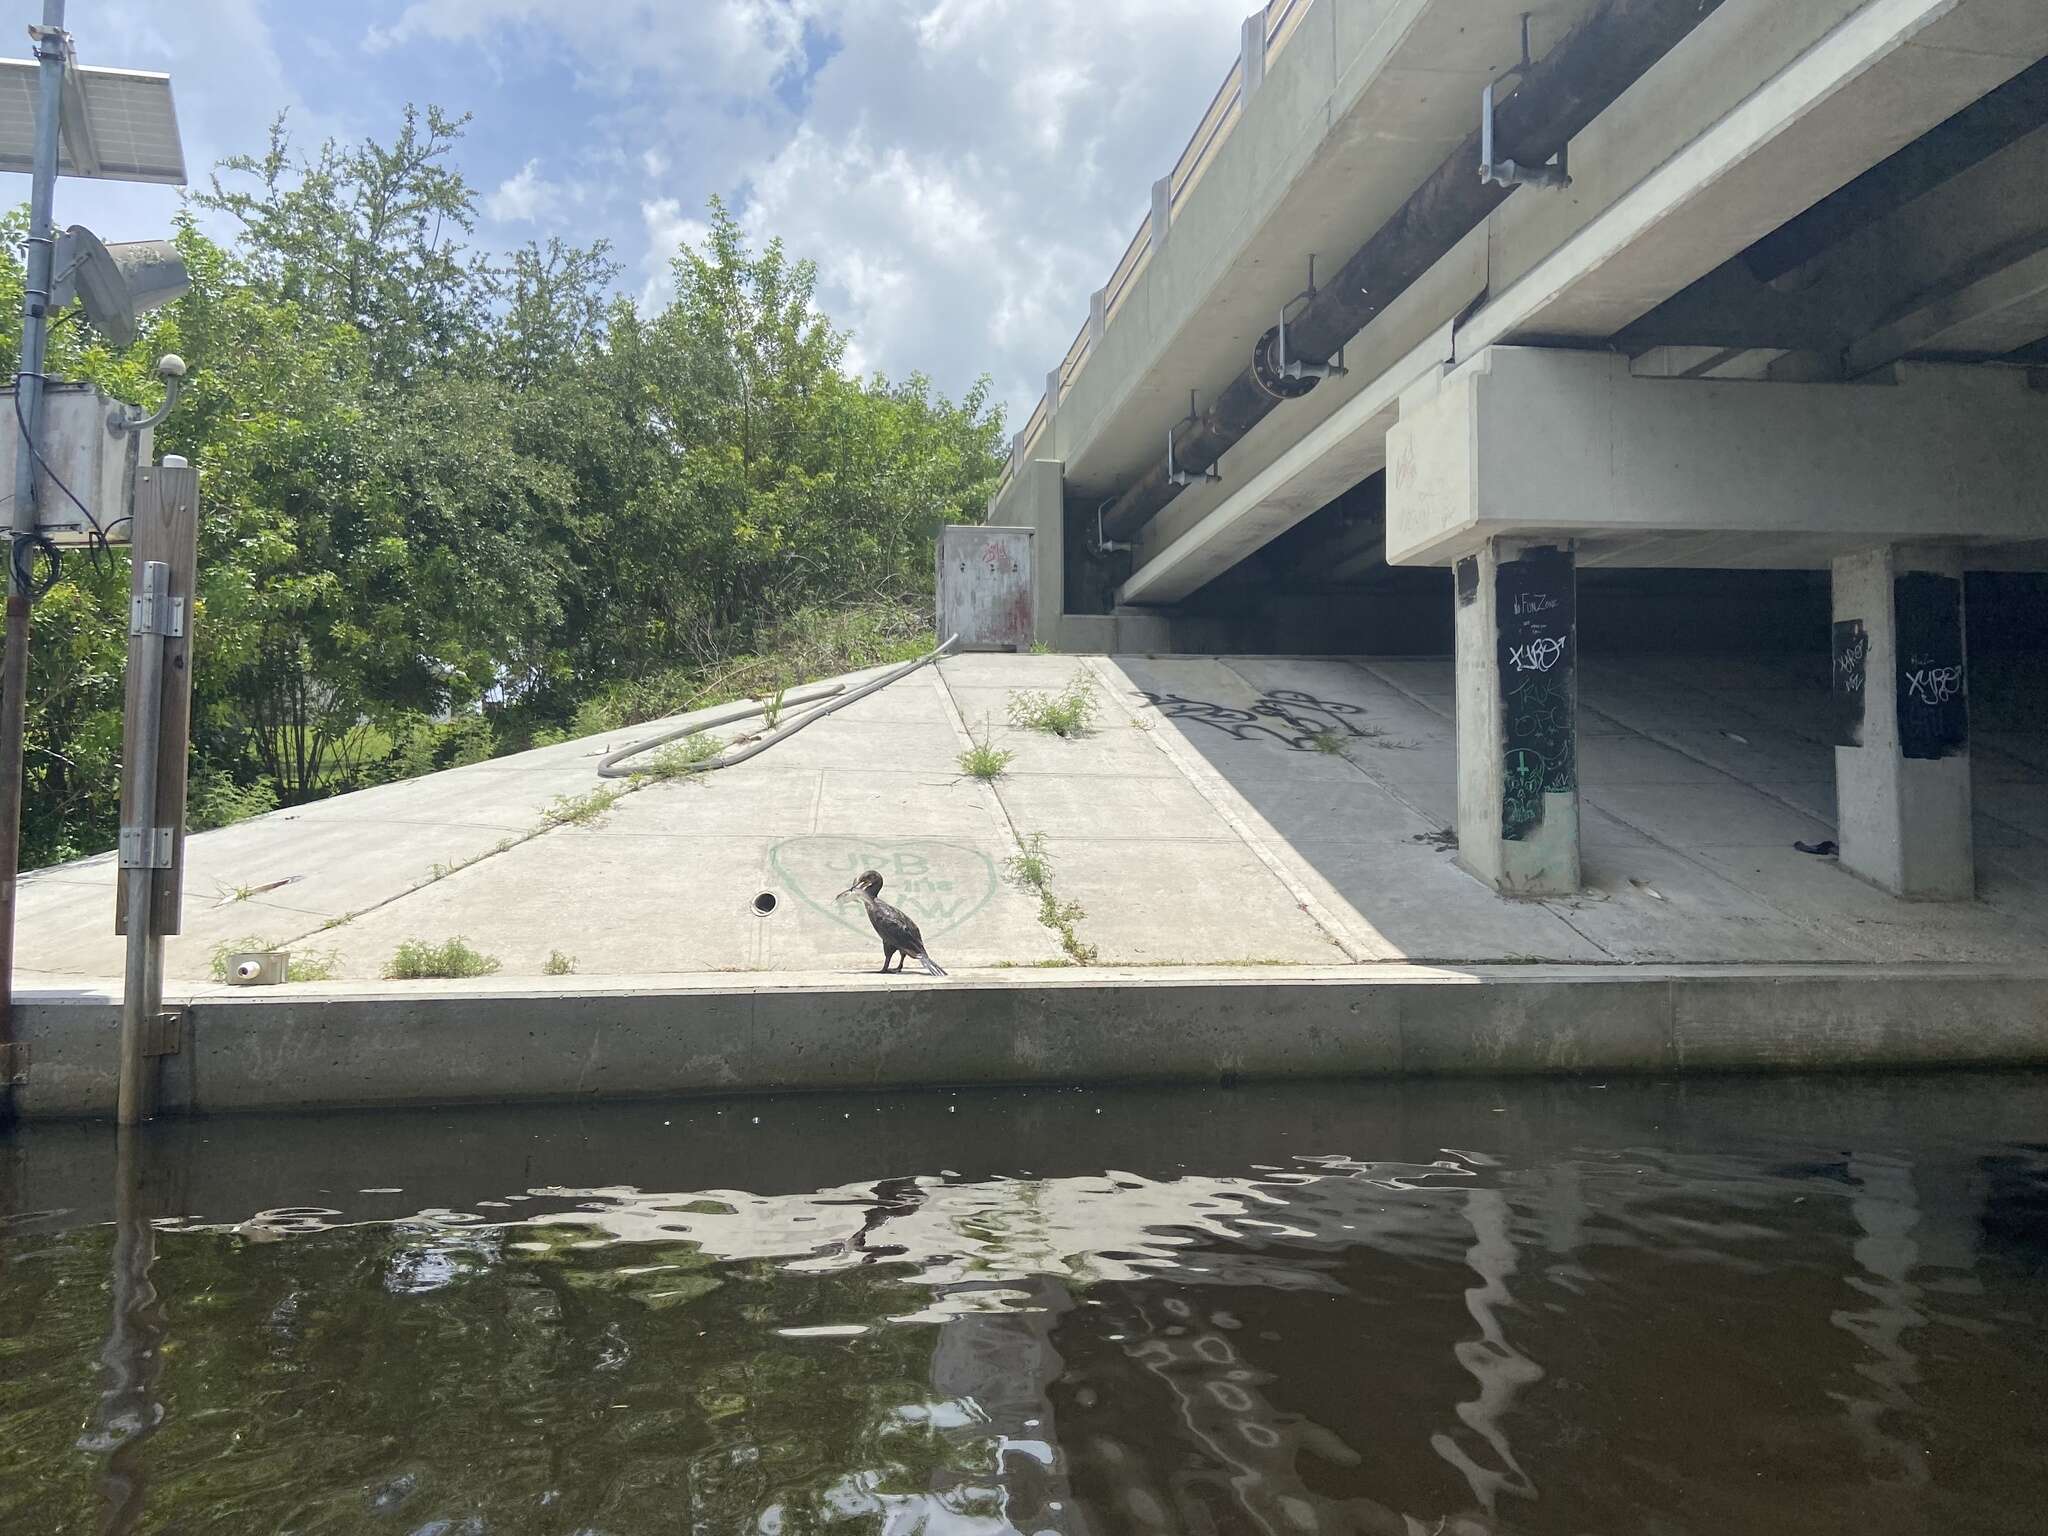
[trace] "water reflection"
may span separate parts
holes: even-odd
[[[1489,1515],[1497,1514],[1502,1491],[1533,1499],[1537,1490],[1510,1450],[1504,1422],[1522,1389],[1542,1379],[1542,1368],[1507,1342],[1501,1312],[1513,1302],[1506,1282],[1516,1271],[1516,1253],[1510,1234],[1511,1214],[1504,1194],[1499,1189],[1474,1189],[1464,1196],[1464,1213],[1475,1238],[1465,1257],[1483,1284],[1465,1291],[1466,1304],[1481,1336],[1460,1341],[1454,1350],[1459,1363],[1479,1383],[1478,1397],[1457,1404],[1457,1417],[1483,1441],[1495,1465],[1484,1465],[1458,1436],[1440,1432],[1431,1438],[1432,1449],[1461,1472],[1477,1504]]]
[[[156,1259],[157,1237],[139,1138],[133,1128],[121,1127],[115,1136],[114,1225],[109,1289],[112,1306],[111,1321],[98,1357],[104,1383],[90,1423],[76,1443],[79,1450],[102,1460],[100,1530],[114,1536],[141,1530],[148,1486],[143,1446],[163,1422],[164,1408],[157,1391],[166,1321],[151,1274]]]
[[[2048,1269],[2025,1225],[2048,1210],[2048,1154],[2024,1128],[2048,1122],[2048,1083],[2013,1078],[1991,1093],[1842,1087],[1795,1102],[1761,1088],[1534,1096],[1513,1115],[1454,1089],[969,1101],[976,1124],[927,1105],[835,1142],[852,1109],[801,1105],[797,1127],[706,1107],[302,1127],[198,1126],[163,1134],[154,1163],[179,1181],[152,1191],[130,1157],[109,1196],[64,1181],[105,1143],[70,1132],[14,1144],[15,1192],[0,1242],[0,1530],[365,1529],[464,1531],[1342,1532],[1445,1536],[1504,1532],[2023,1531],[2042,1499]],[[1120,1138],[1094,1110],[1135,1103]]]
[[[1924,1449],[1907,1433],[1892,1432],[1915,1407],[1909,1390],[1919,1379],[1918,1360],[1909,1345],[1912,1333],[1927,1322],[1919,1309],[1920,1291],[1911,1278],[1919,1253],[1913,1235],[1919,1217],[1911,1165],[1903,1160],[1872,1154],[1850,1155],[1847,1170],[1857,1189],[1849,1206],[1862,1231],[1852,1250],[1863,1273],[1845,1276],[1847,1286],[1868,1299],[1868,1307],[1836,1309],[1829,1321],[1858,1339],[1873,1357],[1854,1366],[1874,1390],[1864,1394],[1839,1394],[1875,1477],[1910,1488],[1923,1487],[1928,1478]]]

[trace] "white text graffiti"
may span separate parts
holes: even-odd
[[[1518,672],[1548,673],[1562,658],[1567,643],[1565,637],[1548,637],[1509,647],[1509,664]]]
[[[1910,698],[1913,702],[1926,705],[1944,704],[1962,693],[1964,668],[1960,665],[1924,668],[1906,673],[1905,678]]]

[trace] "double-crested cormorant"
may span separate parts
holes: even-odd
[[[947,974],[927,953],[921,934],[915,922],[899,909],[878,899],[884,880],[878,872],[867,869],[840,896],[859,895],[870,921],[884,945],[883,973],[889,972],[891,959],[896,959],[899,973],[905,958],[917,958],[927,973],[940,977]]]

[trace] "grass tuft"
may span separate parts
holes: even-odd
[[[969,732],[972,746],[959,754],[957,761],[961,773],[985,783],[992,783],[1003,774],[1016,754],[1012,751],[995,748],[992,744],[992,729],[985,719],[983,735],[978,740]]]
[[[551,827],[565,825],[591,825],[600,821],[626,792],[624,788],[607,788],[601,787],[581,796],[558,796],[542,815],[545,824]]]
[[[648,759],[642,774],[657,781],[665,781],[692,775],[699,766],[717,757],[724,749],[725,743],[710,733],[700,733],[686,737],[663,748]]]
[[[1020,853],[1005,860],[1006,871],[1020,885],[1035,890],[1039,897],[1039,921],[1055,932],[1067,957],[1066,963],[1084,966],[1096,964],[1098,949],[1080,939],[1076,927],[1086,914],[1078,902],[1061,902],[1051,888],[1051,866],[1042,832],[1020,839]]]
[[[1090,729],[1099,706],[1093,679],[1088,673],[1078,673],[1061,693],[1053,695],[1029,691],[1014,693],[1008,703],[1008,716],[1013,725],[1067,738],[1084,734]]]
[[[572,974],[575,969],[575,957],[554,949],[543,966],[543,974],[550,976],[562,976]]]
[[[501,962],[474,949],[464,937],[456,936],[437,945],[414,939],[400,944],[385,972],[387,979],[466,979],[492,974],[499,970]]]

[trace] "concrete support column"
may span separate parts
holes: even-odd
[[[1049,459],[1033,459],[1021,465],[1014,477],[1013,500],[1006,509],[1014,522],[1035,529],[1032,547],[1033,634],[1035,643],[1056,647],[1065,604],[1065,508],[1063,463]]]
[[[1837,712],[1836,763],[1840,862],[1845,868],[1899,897],[1923,900],[1971,900],[1975,893],[1962,573],[1958,551],[1894,545],[1839,558],[1833,562],[1833,691]]]
[[[1573,894],[1580,884],[1579,815],[1576,742],[1576,573],[1571,547],[1497,537],[1455,565],[1456,705],[1459,857],[1468,869],[1505,894],[1537,896]]]

